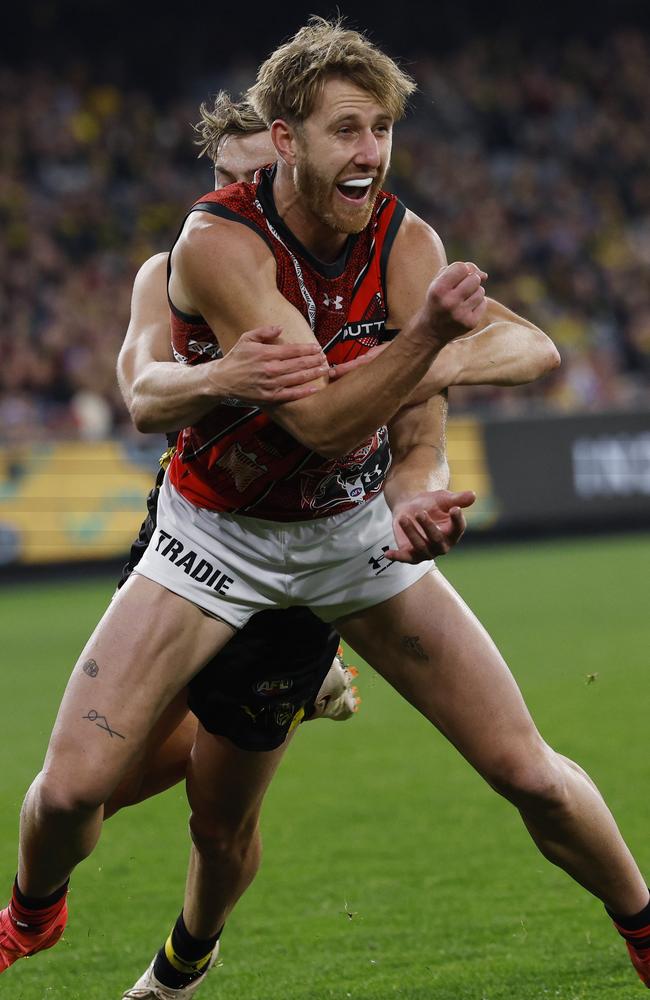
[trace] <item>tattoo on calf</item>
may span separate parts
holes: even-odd
[[[403,636],[401,640],[401,646],[408,652],[420,661],[429,661],[429,657],[421,644],[419,636]]]
[[[99,714],[95,709],[90,709],[87,715],[81,717],[96,724],[96,726],[108,732],[111,738],[118,737],[124,740],[127,738],[115,730],[111,728],[106,716]]]
[[[89,659],[83,664],[82,669],[89,677],[94,678],[98,675],[99,671],[98,665],[94,659]]]

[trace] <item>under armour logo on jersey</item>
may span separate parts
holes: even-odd
[[[341,310],[343,300],[341,296],[337,296],[332,300],[326,293],[322,304],[326,307],[332,307],[337,310]]]

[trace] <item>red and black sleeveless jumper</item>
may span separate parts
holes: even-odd
[[[258,408],[231,399],[215,407],[197,424],[182,431],[169,472],[171,482],[180,493],[198,507],[279,521],[304,520],[341,513],[373,498],[380,492],[391,461],[386,428],[382,427],[355,450],[338,459],[326,459],[305,447]],[[278,289],[304,315],[330,363],[343,363],[387,340],[386,268],[391,247],[406,210],[394,196],[380,191],[369,224],[361,233],[349,237],[341,257],[333,263],[321,263],[293,235],[276,212],[273,196],[273,166],[257,173],[254,183],[232,185],[202,197],[190,210],[210,213],[250,227],[264,239],[275,256]],[[180,363],[194,364],[220,357],[217,337],[201,317],[183,314],[170,303],[172,312],[172,342],[175,356]]]

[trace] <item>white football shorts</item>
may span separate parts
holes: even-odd
[[[391,513],[382,494],[357,509],[340,514],[305,521],[279,522],[216,512],[194,506],[173,488],[166,477],[159,495],[156,529],[144,555],[133,571],[152,580],[236,628],[241,628],[255,612],[274,607],[308,606],[327,623],[387,600],[411,586],[434,568],[434,560],[414,565],[387,560],[384,553],[395,546]]]

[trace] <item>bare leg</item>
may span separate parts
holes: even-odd
[[[130,769],[104,807],[104,821],[121,809],[139,803],[172,787],[185,779],[197,730],[197,719],[189,712],[187,704],[187,692],[184,688],[166,708],[154,727],[136,766]]]
[[[186,926],[193,936],[203,940],[210,938],[220,929],[237,901],[253,880],[259,868],[261,853],[259,816],[264,795],[288,745],[289,739],[277,750],[265,752],[241,751],[228,740],[209,734],[200,724],[187,779],[188,796],[192,810],[190,825],[193,843],[190,860],[183,913]]]
[[[203,614],[198,608],[142,576],[134,576],[114,599],[79,658],[64,694],[42,771],[31,786],[22,809],[18,883],[26,895],[45,897],[61,886],[77,863],[91,852],[100,834],[104,805],[128,771],[136,764],[154,724],[167,706],[204,662],[228,641],[234,632],[230,627]]]
[[[187,690],[182,690],[164,711],[152,731],[136,764],[130,769],[104,806],[104,821],[122,809],[141,802],[164,791],[185,779],[197,730],[197,718],[187,710]],[[357,711],[360,699],[353,681],[357,674],[356,668],[343,666],[336,657],[315,699],[314,712],[307,719],[329,718],[338,721],[347,720]]]
[[[488,782],[518,807],[528,830],[542,853],[617,913],[633,915],[648,904],[648,888],[599,792],[582,769],[555,752],[544,742],[535,727],[513,678],[488,633],[437,570],[391,600],[341,622],[337,626],[348,642],[449,739]]]

